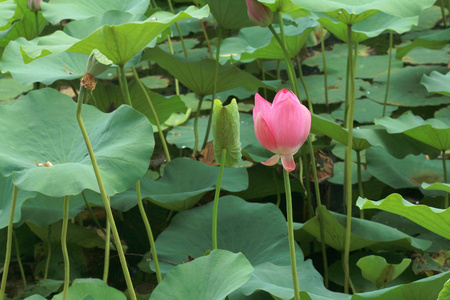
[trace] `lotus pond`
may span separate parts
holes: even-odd
[[[117,0],[0,0],[0,300],[12,299],[181,300],[365,299],[420,300],[450,299],[450,213],[449,205],[450,141],[450,0]]]

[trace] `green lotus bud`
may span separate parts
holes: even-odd
[[[92,76],[97,76],[106,71],[106,70],[114,63],[110,60],[97,49],[94,49],[91,53],[88,59],[86,67],[86,73],[87,73]]]
[[[234,98],[229,106],[223,106],[220,100],[214,100],[212,122],[213,126],[214,146],[214,153],[216,161],[219,165],[223,164],[227,167],[232,167],[241,161],[240,125],[240,121],[237,103]],[[222,161],[222,155],[223,149],[226,149],[225,161]]]

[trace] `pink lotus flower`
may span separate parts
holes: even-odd
[[[262,146],[276,154],[262,164],[270,166],[277,164],[281,157],[283,167],[288,171],[295,170],[295,163],[293,157],[306,140],[309,134],[311,127],[311,114],[309,110],[301,104],[295,94],[291,91],[284,89],[277,93],[272,104],[266,100],[257,93],[255,96],[255,106],[253,110],[253,116],[255,132],[256,137]]]
[[[248,10],[247,11],[250,20],[255,24],[262,27],[266,27],[270,25],[273,21],[273,13],[268,7],[261,3],[256,0],[246,0]]]
[[[41,4],[42,0],[28,0],[28,7],[30,11],[35,12],[40,11],[41,9]]]

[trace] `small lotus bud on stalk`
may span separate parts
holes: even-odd
[[[90,90],[94,90],[96,86],[95,77],[99,75],[105,71],[114,63],[110,60],[97,49],[94,49],[91,53],[88,59],[85,72],[83,77],[81,80],[81,85]]]
[[[28,7],[30,11],[35,12],[40,11],[41,9],[41,4],[42,0],[28,0]]]
[[[262,27],[266,27],[273,23],[273,13],[268,7],[261,3],[256,0],[246,0],[248,10],[247,11],[250,20],[255,24]]]
[[[223,165],[226,167],[232,167],[241,161],[240,125],[240,120],[237,103],[235,99],[228,105],[224,107],[219,99],[214,101],[212,121],[213,129],[213,133],[214,153],[216,161],[219,165]],[[222,153],[223,149],[226,149],[225,161],[222,161]]]

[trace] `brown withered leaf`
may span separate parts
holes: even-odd
[[[211,141],[207,143],[204,149],[200,151],[196,158],[198,161],[205,163],[208,165],[214,166],[218,166],[218,165],[215,160],[214,153],[213,145],[213,141]]]
[[[320,151],[315,152],[314,154],[316,162],[316,166],[317,174],[319,182],[320,182],[327,179],[332,177],[334,172],[334,164],[331,157],[322,151],[318,150]],[[310,179],[313,183],[314,179],[313,174],[311,169],[310,175]]]
[[[35,160],[36,165],[40,167],[51,167],[54,165],[48,161],[45,163],[39,163]]]

